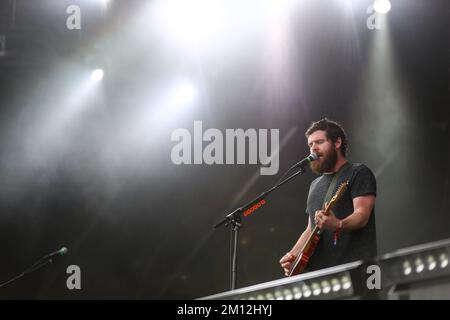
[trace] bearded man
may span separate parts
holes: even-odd
[[[308,259],[305,271],[311,271],[359,260],[369,259],[377,255],[377,244],[374,208],[376,196],[376,180],[371,170],[363,164],[351,163],[346,159],[348,148],[348,141],[343,127],[338,123],[325,118],[317,122],[313,122],[305,133],[311,153],[315,153],[318,158],[310,163],[311,169],[320,176],[311,183],[307,200],[306,213],[309,218],[307,227],[290,251],[281,258],[280,263],[285,275],[289,275],[294,261],[302,252],[304,246],[316,225],[320,230],[320,239],[313,253]],[[347,189],[327,216],[324,210],[327,197],[328,201],[344,181],[348,181]]]

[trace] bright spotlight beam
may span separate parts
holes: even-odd
[[[210,42],[214,35],[220,27],[221,17],[222,12],[218,0],[194,0],[190,1],[182,0],[169,0],[161,2],[160,13],[158,17],[161,29],[169,34],[178,42],[184,46],[191,47],[195,47],[205,45]]]
[[[175,117],[179,118],[183,116],[181,115],[188,110],[194,105],[195,101],[199,94],[198,89],[191,83],[187,81],[177,84],[168,90],[165,96],[160,100],[159,107],[153,110],[152,118],[157,119],[161,123],[167,121],[171,121]]]

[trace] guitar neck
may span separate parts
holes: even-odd
[[[324,213],[327,217],[329,214],[329,213],[334,205],[334,202],[331,202],[329,203],[325,206]]]
[[[316,225],[315,225],[312,231],[307,240],[302,248],[300,252],[304,252],[311,244],[314,238],[318,235],[320,236],[321,235],[321,231],[319,227]],[[332,203],[328,203],[324,211],[325,211],[325,215],[327,215],[328,216],[334,204],[334,202]]]
[[[300,252],[305,252],[307,248],[311,245],[312,242],[315,237],[315,236],[319,235],[320,237],[321,232],[317,225],[313,228],[313,229],[304,245],[302,248]]]

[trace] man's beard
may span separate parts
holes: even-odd
[[[311,170],[317,174],[321,174],[325,172],[330,172],[335,166],[337,162],[337,153],[336,149],[332,148],[331,147],[330,151],[322,155],[323,161],[322,163],[316,160],[317,161],[312,161],[310,164]]]

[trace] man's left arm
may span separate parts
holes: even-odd
[[[361,196],[353,198],[353,206],[354,210],[352,214],[341,220],[337,219],[332,212],[327,216],[324,215],[324,211],[320,210],[316,212],[316,216],[318,219],[317,223],[320,229],[325,229],[335,231],[341,223],[340,231],[350,231],[360,229],[366,226],[368,222],[374,206],[376,197],[372,194]]]
[[[353,213],[342,220],[342,224],[341,231],[350,231],[360,229],[366,226],[368,222],[374,206],[376,197],[372,194],[370,195],[360,196],[353,199],[353,203],[354,211]]]

